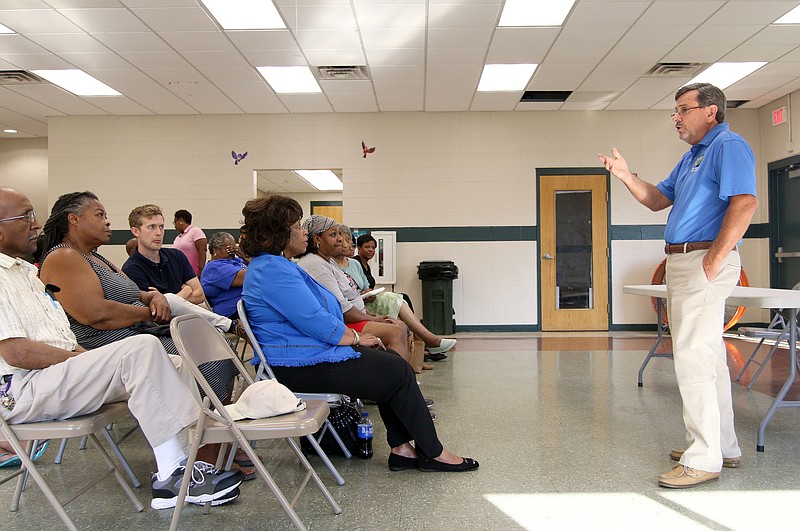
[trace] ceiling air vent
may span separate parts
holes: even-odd
[[[38,83],[47,83],[44,79],[30,72],[22,70],[0,70],[0,85],[4,86],[11,85],[33,84]]]
[[[691,77],[704,67],[705,63],[658,63],[644,75],[652,77]]]
[[[319,66],[318,69],[319,74],[318,77],[319,80],[329,80],[333,81],[338,80],[368,80],[370,79],[368,71],[366,66]]]

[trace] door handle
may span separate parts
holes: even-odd
[[[556,258],[548,253],[544,253],[543,256],[544,259],[549,260],[553,260]]]

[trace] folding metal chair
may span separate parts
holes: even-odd
[[[13,512],[18,510],[26,475],[30,474],[67,528],[71,530],[77,530],[76,526],[64,509],[66,505],[110,475],[113,475],[138,512],[142,511],[143,507],[132,490],[123,477],[123,472],[112,460],[100,443],[96,434],[104,431],[107,425],[129,414],[126,402],[120,402],[105,405],[92,414],[62,420],[15,424],[8,424],[0,415],[0,440],[8,441],[23,463],[19,470],[0,480],[0,485],[18,476],[17,485],[10,509]],[[62,502],[58,498],[53,492],[31,458],[35,448],[34,443],[39,440],[65,438],[83,437],[88,436],[106,464],[106,473],[76,491],[74,495]],[[27,448],[23,447],[20,440],[28,440]]]
[[[759,327],[741,327],[737,330],[739,334],[747,337],[760,338],[760,340],[753,351],[737,377],[735,381],[740,381],[751,363],[759,366],[759,368],[750,381],[747,388],[751,389],[765,367],[772,357],[782,341],[788,338],[790,324],[782,314],[783,309],[778,309],[767,328]],[[760,362],[756,360],[756,356],[763,344],[767,339],[774,341],[774,343],[764,359]],[[800,290],[800,283],[798,283],[791,289]],[[790,325],[797,327],[797,322]]]
[[[256,339],[248,320],[244,301],[240,300],[237,305],[240,322],[247,335],[255,356],[259,361],[256,377],[257,381],[265,379],[276,379],[274,374],[267,361],[266,357]],[[342,440],[340,435],[330,421],[326,418],[324,427],[317,439],[311,437],[307,438],[315,450],[336,479],[339,485],[343,485],[345,481],[322,448],[318,445],[325,431],[329,431],[347,459],[353,456]],[[332,409],[341,406],[345,401],[345,397],[338,393],[294,393],[305,400],[324,400]]]
[[[263,419],[234,421],[197,367],[206,362],[231,359],[247,385],[253,384],[253,379],[218,331],[211,325],[196,315],[182,315],[173,319],[170,324],[172,337],[186,365],[207,395],[203,400],[201,414],[191,437],[192,443],[171,524],[170,530],[177,530],[199,445],[208,443],[237,443],[252,461],[259,476],[263,479],[295,526],[302,530],[306,529],[293,507],[309,481],[313,480],[335,513],[339,514],[341,509],[292,438],[307,436],[317,431],[323,424],[329,412],[328,405],[322,401],[309,401],[305,411]],[[264,439],[285,439],[307,472],[292,500],[289,502],[251,446],[250,442]],[[222,444],[216,466],[220,466],[226,447]]]

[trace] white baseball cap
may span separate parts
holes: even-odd
[[[301,411],[307,408],[304,400],[296,396],[285,386],[273,379],[269,379],[256,382],[246,388],[236,403],[224,406],[234,420],[266,418]]]

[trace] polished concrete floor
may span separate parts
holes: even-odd
[[[457,475],[410,471],[391,473],[386,466],[388,452],[381,423],[376,424],[375,457],[369,461],[333,458],[348,483],[337,487],[318,459],[312,460],[344,512],[335,516],[312,485],[295,505],[300,517],[310,529],[326,530],[372,530],[475,529],[482,530],[671,529],[759,530],[797,529],[800,521],[800,409],[780,409],[766,430],[766,452],[756,453],[757,426],[787,374],[786,352],[779,353],[751,391],[737,384],[733,388],[737,429],[745,461],[740,469],[724,469],[720,480],[689,490],[675,491],[657,487],[656,476],[673,466],[667,453],[683,447],[683,427],[671,360],[654,359],[644,374],[644,388],[636,385],[636,373],[655,335],[642,332],[603,334],[460,335],[456,352],[418,377],[425,395],[436,400],[437,428],[446,448],[480,460],[480,470]],[[150,490],[146,485],[136,491],[146,510],[137,514],[111,478],[66,508],[81,529],[167,529],[172,510],[150,510]],[[289,521],[261,480],[244,483],[241,498],[204,516],[198,507],[185,508],[181,529],[292,529]],[[58,493],[91,472],[98,462],[92,451],[79,451],[72,441],[62,465],[53,465],[54,447],[43,456],[40,468]],[[34,484],[23,497],[20,511],[0,517],[1,529],[58,529],[61,523]],[[285,443],[260,444],[258,449],[278,482],[290,493],[303,478]],[[142,480],[146,480],[155,463],[143,438],[138,433],[121,445]],[[754,345],[731,339],[728,354],[734,376]],[[0,503],[10,503],[13,485],[0,485]],[[122,433],[128,421],[113,430]]]

